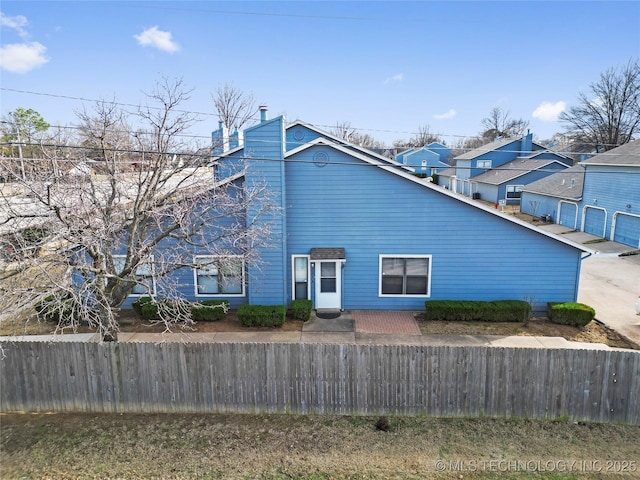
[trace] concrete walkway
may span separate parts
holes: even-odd
[[[302,331],[242,332],[217,332],[205,333],[191,332],[169,333],[135,333],[123,332],[118,335],[119,341],[130,343],[134,342],[165,343],[171,342],[186,343],[310,343],[373,345],[463,346],[477,346],[498,347],[612,350],[608,345],[596,343],[572,342],[560,337],[508,336],[484,335],[422,335],[412,312],[344,311],[337,319],[319,319],[313,315],[311,319],[303,325]],[[93,334],[43,336],[0,337],[0,341],[76,341],[80,342],[99,341],[98,335]],[[388,313],[390,322],[383,321]]]
[[[572,342],[560,337],[508,336],[480,335],[420,335],[400,334],[396,335],[348,332],[306,332],[225,332],[203,333],[119,333],[119,342],[135,343],[284,343],[378,345],[458,346],[478,346],[497,347],[575,349],[602,350],[619,350],[599,343]],[[98,336],[94,334],[67,334],[63,335],[0,337],[0,342],[25,341],[53,341],[76,342],[99,341]]]

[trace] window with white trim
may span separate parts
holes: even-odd
[[[309,264],[309,255],[292,255],[292,277],[293,281],[292,290],[292,300],[303,299],[310,299]]]
[[[476,167],[482,169],[490,169],[492,166],[492,160],[477,160]]]
[[[379,296],[398,296],[409,297],[413,296],[426,297],[430,296],[430,287],[431,255],[380,255],[379,260]]]
[[[194,259],[195,266],[194,271],[196,296],[212,296],[216,295],[235,296],[245,296],[244,267],[244,259],[240,256],[196,256]]]
[[[521,198],[521,193],[524,186],[525,185],[507,185],[506,188],[506,198],[509,199],[517,199]]]
[[[137,284],[133,288],[130,295],[155,295],[156,289],[153,265],[154,259],[152,255],[148,260],[140,263],[136,269],[135,276]],[[116,271],[120,273],[123,270],[126,258],[126,255],[113,255],[114,267]]]

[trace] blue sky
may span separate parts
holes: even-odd
[[[160,77],[180,78],[194,90],[184,109],[205,114],[192,133],[207,136],[218,126],[211,98],[218,87],[226,83],[253,94],[257,102],[268,105],[270,117],[284,113],[289,121],[300,119],[327,129],[344,121],[386,143],[409,137],[423,125],[449,142],[479,133],[482,121],[495,106],[530,122],[531,131],[542,140],[563,129],[555,119],[561,110],[568,107],[608,68],[620,66],[640,56],[640,1],[432,2],[304,2],[46,1],[3,1],[1,5],[1,115],[20,107],[36,109],[50,124],[70,125],[77,123],[74,111],[92,105],[76,98],[114,100],[129,104],[141,103]]]

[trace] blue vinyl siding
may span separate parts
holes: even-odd
[[[448,164],[452,156],[452,150],[445,145],[437,142],[433,142],[423,147],[439,155],[439,160],[444,164]]]
[[[321,136],[317,131],[312,130],[308,128],[303,125],[296,125],[286,130],[286,150],[288,151],[310,142]]]
[[[406,156],[407,156],[417,151],[417,149],[416,148],[413,148],[406,150],[397,154],[395,158],[396,161],[400,163],[404,163],[406,164],[405,160]]]
[[[215,173],[215,178],[219,181],[237,174],[245,167],[244,154],[245,156],[244,149],[239,149],[238,151],[216,160],[214,169]]]
[[[162,278],[158,278],[156,282],[156,297],[161,299],[176,294],[189,301],[195,301],[211,299],[229,299],[231,309],[248,302],[246,293],[242,296],[229,297],[223,294],[215,295],[196,295],[193,268],[189,267],[184,267],[174,271]],[[162,250],[171,252],[172,262],[188,264],[193,262],[194,256],[205,255],[211,255],[210,251],[181,241],[179,247],[175,238],[167,237],[157,246],[153,254],[155,262],[160,262],[163,256]],[[220,237],[225,229],[235,224],[244,222],[244,213],[240,210],[235,218],[221,217],[216,219],[216,224],[205,225],[202,235],[210,241]],[[218,255],[233,255],[242,254],[232,245],[222,241],[216,244]],[[244,180],[238,179],[233,182],[233,186],[228,188],[228,194],[241,202]],[[139,296],[130,296],[122,306],[128,309],[132,304]],[[203,209],[197,209],[191,217],[198,219],[202,214]],[[119,253],[124,253],[124,249],[115,249]],[[245,264],[245,278],[248,270]],[[123,242],[127,241],[125,236]]]
[[[287,197],[288,269],[290,273],[290,256],[294,254],[308,254],[313,247],[345,247],[347,260],[344,270],[344,309],[423,309],[426,298],[382,298],[378,296],[379,254],[432,254],[431,299],[475,299],[492,300],[504,298],[522,299],[526,296],[534,296],[537,303],[576,300],[580,251],[557,241],[428,188],[375,167],[353,165],[355,159],[329,148],[330,162],[345,162],[344,166],[330,163],[322,167],[302,162],[286,162]],[[294,156],[293,160],[309,160],[319,147],[314,147]],[[291,299],[290,280],[287,295]]]
[[[471,169],[472,165],[472,160],[458,160],[456,164],[456,170],[455,175],[459,178],[464,179],[468,179],[472,175],[476,175],[485,171],[484,169],[482,170],[474,169],[473,174]]]
[[[285,200],[286,196],[284,151],[285,146],[284,123],[283,116],[255,125],[245,131],[245,151],[247,166],[246,185],[248,189],[266,184],[271,195],[271,200],[280,208],[279,212],[262,217],[259,221],[269,223],[271,232],[270,246],[258,248],[256,252],[260,261],[259,265],[252,263],[248,269],[248,301],[252,304],[283,304],[287,303],[286,292],[287,285],[286,258],[286,217]],[[247,211],[248,222],[253,222],[261,205],[251,205]]]
[[[449,166],[440,161],[440,156],[439,154],[425,148],[421,148],[407,153],[402,156],[400,160],[396,159],[406,165],[414,168],[416,173],[422,173],[430,175],[432,167],[442,170]]]
[[[614,213],[619,212],[640,215],[640,183],[638,179],[640,175],[640,166],[624,166],[626,167],[592,165],[586,164],[585,178],[584,180],[582,209],[589,206],[593,207],[604,208],[606,212],[605,237],[611,240],[611,226]],[[602,235],[602,228],[599,222],[605,221],[600,214],[590,211],[594,209],[587,208],[587,213],[581,230],[600,236]],[[636,238],[619,238],[626,244],[632,246],[638,246],[640,239]]]
[[[558,203],[558,198],[526,192],[522,192],[522,195],[520,205],[521,212],[537,217],[544,215],[551,215],[555,222],[557,223]]]
[[[496,185],[486,184],[474,182],[473,181],[472,193],[476,193],[480,194],[480,199],[488,202],[497,203],[498,199],[498,193],[499,187]]]

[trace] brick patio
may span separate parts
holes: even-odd
[[[356,333],[392,334],[421,335],[419,327],[414,318],[414,312],[398,311],[352,311]]]

